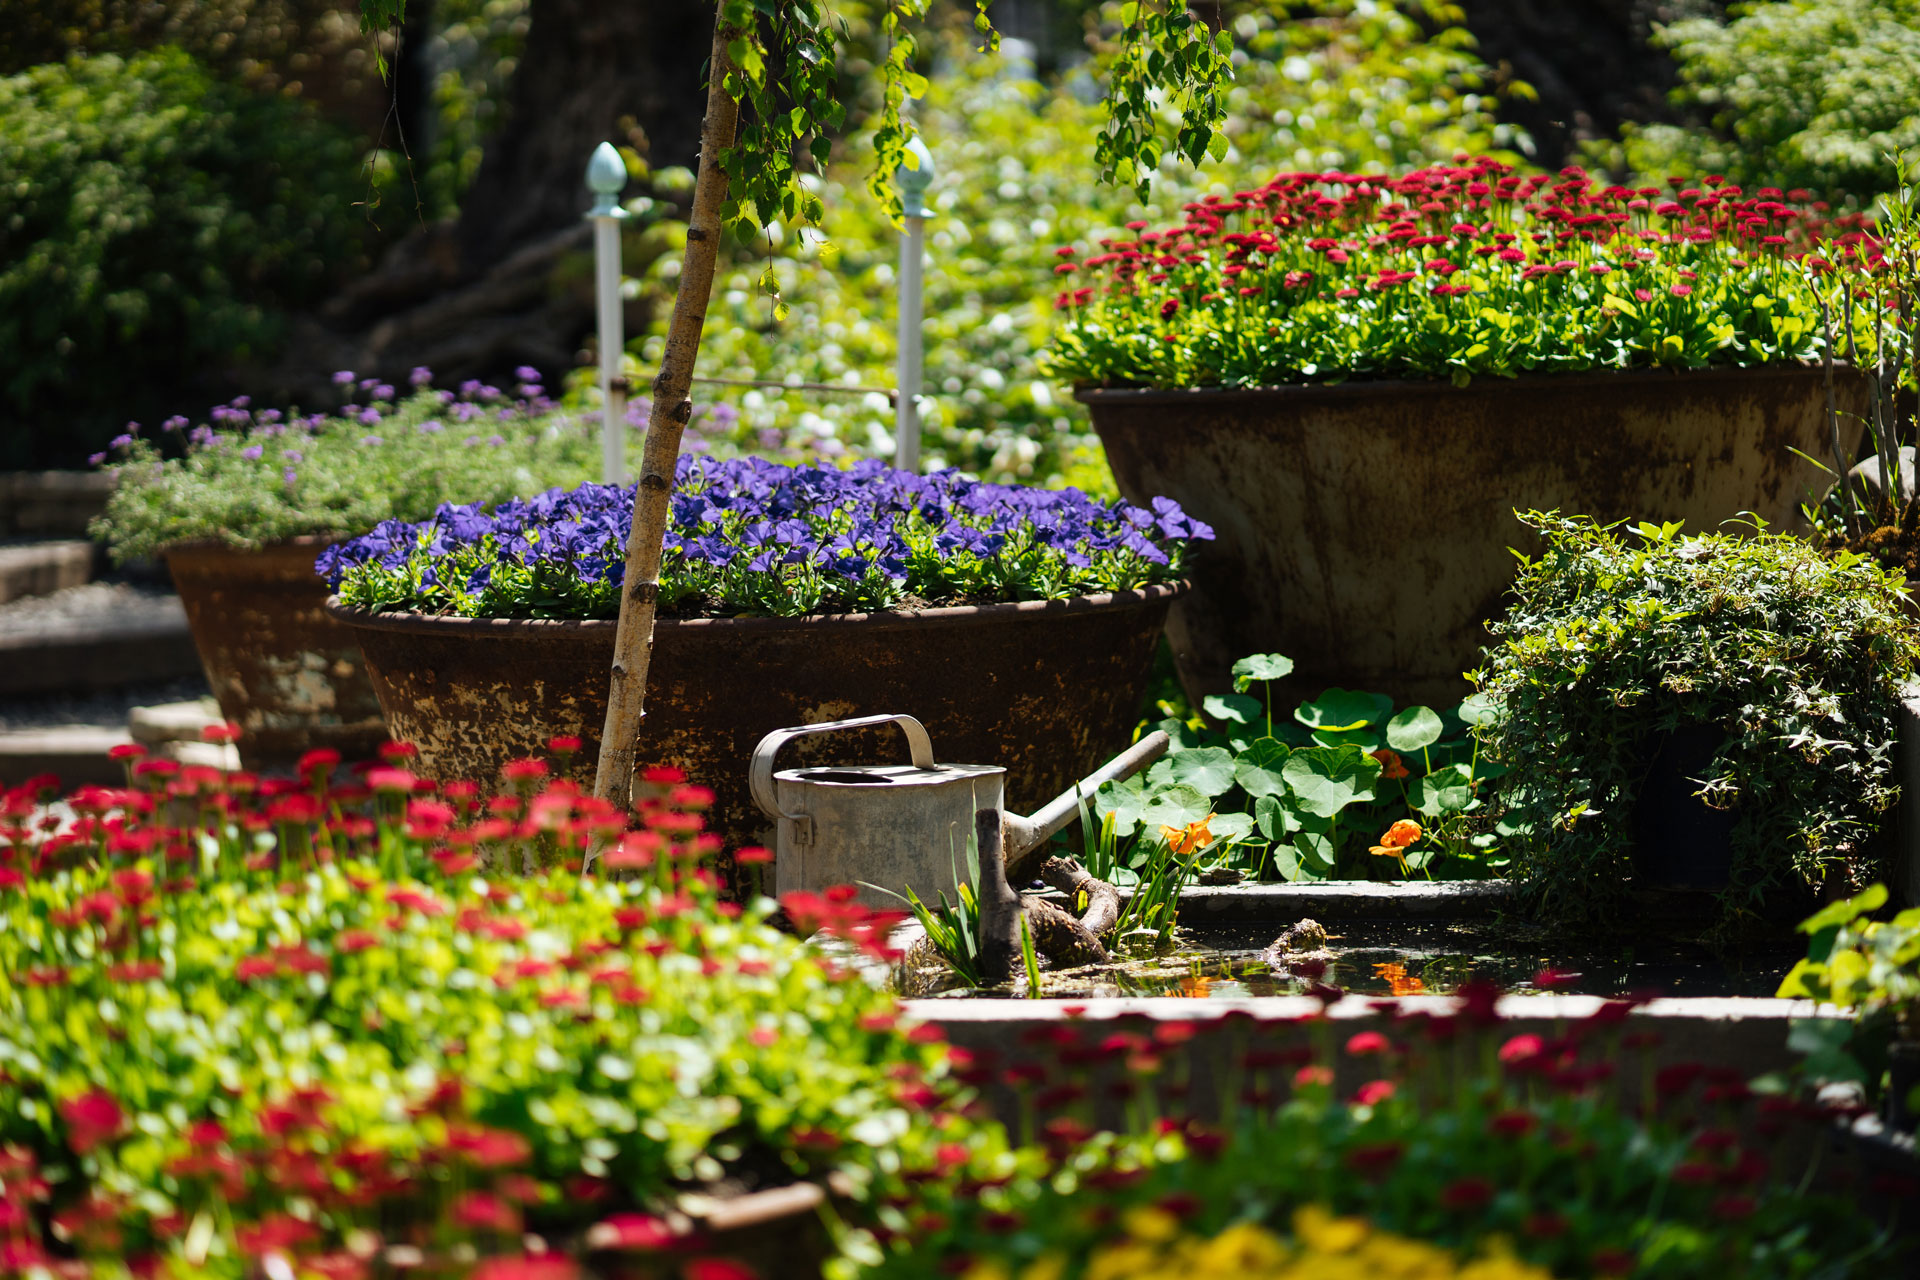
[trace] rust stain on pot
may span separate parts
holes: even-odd
[[[326,613],[327,588],[312,566],[328,539],[296,539],[250,552],[207,544],[186,544],[169,549],[164,556],[184,607],[204,669],[224,718],[241,725],[240,756],[249,769],[285,769],[311,748],[332,747],[351,760],[370,757],[387,736],[375,693],[367,676],[354,633]]]
[[[1537,550],[1513,511],[1539,508],[1615,519],[1680,520],[1700,530],[1750,510],[1786,529],[1821,473],[1790,450],[1829,455],[1821,369],[1792,368],[1596,374],[1479,381],[1467,388],[1424,382],[1351,383],[1238,391],[1082,391],[1122,493],[1136,503],[1164,494],[1216,528],[1218,539],[1197,549],[1192,594],[1175,605],[1167,626],[1184,685],[1195,696],[1229,689],[1231,662],[1251,652],[1281,652],[1295,659],[1297,670],[1281,696],[1313,696],[1329,685],[1371,689],[1438,706],[1459,699],[1513,575],[1510,548]],[[1843,370],[1835,383],[1842,412],[1865,412],[1866,381]],[[1842,432],[1849,457],[1860,436],[1858,423]]]
[[[838,618],[665,620],[658,625],[639,752],[640,763],[676,766],[717,794],[712,826],[734,843],[764,842],[770,832],[746,791],[746,764],[758,739],[774,728],[883,712],[912,713],[926,725],[940,760],[1007,766],[1009,805],[1022,812],[1051,798],[1126,745],[1139,719],[1155,643],[1179,588],[1156,587],[1111,596]],[[423,770],[436,777],[490,781],[512,757],[547,755],[546,741],[557,734],[583,739],[572,776],[590,786],[605,714],[615,623],[446,619],[370,614],[329,604],[333,616],[354,627],[392,734],[419,745]],[[873,730],[806,739],[791,748],[796,765],[904,760],[898,733]]]

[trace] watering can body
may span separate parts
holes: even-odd
[[[1078,796],[1088,797],[1104,782],[1131,774],[1166,750],[1165,734],[1151,735],[1029,819],[1004,812],[1005,769],[995,765],[937,764],[926,730],[910,715],[878,715],[777,730],[765,736],[754,751],[748,783],[757,805],[775,822],[774,888],[777,894],[849,884],[859,887],[859,901],[871,907],[898,907],[909,890],[930,906],[943,894],[956,903],[958,884],[975,884],[979,876],[974,817],[979,809],[1002,812],[1009,861],[1042,841],[1076,817]],[[889,724],[897,724],[906,735],[912,762],[908,765],[832,766],[775,770],[775,757],[782,747],[798,736]]]

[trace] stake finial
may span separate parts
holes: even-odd
[[[596,195],[595,203],[587,213],[587,217],[609,217],[622,218],[628,216],[618,203],[618,197],[626,185],[629,175],[623,158],[611,143],[602,141],[594,150],[586,170],[586,184]]]

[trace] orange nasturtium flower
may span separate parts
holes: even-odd
[[[1390,994],[1395,997],[1423,994],[1427,990],[1421,977],[1409,975],[1404,964],[1393,962],[1384,962],[1373,965],[1375,976],[1387,982],[1390,988]]]
[[[1401,780],[1410,776],[1410,772],[1398,754],[1388,748],[1382,748],[1371,753],[1371,757],[1382,765],[1382,780]]]
[[[1160,829],[1161,837],[1173,854],[1181,856],[1191,856],[1212,841],[1209,826],[1215,815],[1210,813],[1201,819],[1182,827],[1162,825]]]
[[[1404,854],[1405,848],[1417,842],[1424,834],[1418,823],[1403,818],[1394,823],[1380,839],[1380,843],[1370,848],[1370,852],[1375,856],[1393,856],[1398,861],[1403,875],[1408,872]]]

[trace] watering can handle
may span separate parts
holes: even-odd
[[[872,727],[895,723],[901,727],[907,739],[913,766],[922,769],[933,769],[935,765],[929,736],[919,721],[912,716],[882,714],[774,730],[763,737],[752,753],[749,777],[750,791],[757,805],[770,817],[777,819],[783,816],[778,807],[773,778],[775,756],[786,743],[801,736],[850,729]]]

